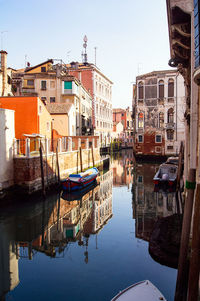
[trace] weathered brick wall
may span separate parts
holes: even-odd
[[[41,170],[40,157],[35,157],[27,158],[23,157],[19,157],[14,159],[14,178],[15,184],[21,186],[22,189],[26,190],[30,193],[37,190],[41,189]],[[61,179],[63,179],[71,173],[75,172],[80,171],[80,151],[71,151],[73,152],[59,153],[58,156],[60,175]],[[43,162],[45,182],[47,184],[53,183],[57,181],[57,174],[58,176],[57,165],[56,154],[55,153],[48,155],[47,160],[45,155],[43,157]],[[92,159],[92,149],[82,149],[82,160],[83,170],[93,166]],[[94,159],[95,165],[100,164],[100,156],[99,149],[94,149]]]

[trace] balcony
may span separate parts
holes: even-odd
[[[175,128],[175,123],[169,122],[170,123],[165,123],[165,129],[168,130],[174,130]]]
[[[34,86],[25,86],[23,87],[22,88],[22,93],[27,94],[38,94],[36,91]]]

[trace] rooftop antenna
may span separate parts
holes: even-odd
[[[27,66],[27,55],[25,55],[25,69]]]
[[[96,65],[96,57],[97,47],[94,47],[95,51],[95,67]]]
[[[67,63],[71,62],[70,61],[69,59],[71,51],[67,51]]]
[[[1,34],[1,50],[3,50],[3,34],[9,31],[2,31],[0,32]]]
[[[87,54],[86,50],[87,46],[87,42],[88,40],[86,34],[83,39],[84,42],[83,47],[85,48],[85,52],[82,54],[83,58],[83,63],[86,64],[87,62]]]

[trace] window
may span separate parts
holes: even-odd
[[[168,123],[173,123],[174,121],[174,113],[173,108],[170,108],[168,111],[167,115]]]
[[[155,149],[156,154],[157,153],[161,153],[161,147],[156,146]]]
[[[41,81],[41,88],[42,90],[46,90],[46,81]]]
[[[72,82],[70,81],[65,81],[64,84],[64,89],[72,89]]]
[[[131,131],[131,136],[133,136],[133,131]]]
[[[141,143],[143,142],[143,135],[138,135],[138,142]]]
[[[138,183],[143,183],[143,177],[144,176],[140,175],[138,177]]]
[[[41,99],[45,104],[46,102],[46,97],[41,97]]]
[[[174,131],[172,130],[167,130],[167,140],[173,140],[174,138]]]
[[[34,86],[34,80],[27,80],[27,86]]]
[[[129,121],[127,121],[127,127],[129,127]]]
[[[41,72],[46,72],[46,67],[41,67]]]
[[[174,97],[174,80],[173,79],[169,79],[168,82],[168,98],[173,97]]]
[[[138,95],[139,97],[138,98],[139,100],[144,98],[144,89],[143,82],[139,82],[138,85]]]
[[[55,81],[50,81],[50,88],[55,88]]]
[[[141,111],[138,115],[138,128],[143,128],[144,126],[144,115]]]
[[[159,97],[160,99],[164,98],[164,82],[165,81],[161,80],[159,82]]]
[[[157,142],[155,143],[161,143],[162,142],[162,138],[161,135],[156,135],[155,141]]]
[[[50,97],[50,103],[55,103],[55,97]]]
[[[167,146],[167,150],[173,150],[173,146]]]

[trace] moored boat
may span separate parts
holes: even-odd
[[[165,186],[166,186],[166,188],[171,186],[171,187],[176,185],[177,174],[178,170],[178,166],[174,164],[164,163],[160,165],[159,169],[155,175],[153,179],[154,184],[160,187]]]
[[[95,167],[93,167],[83,172],[76,174],[70,174],[68,178],[64,181],[63,180],[63,185],[62,185],[64,190],[68,191],[68,192],[82,189],[90,185],[95,182],[97,177],[99,173],[98,169]]]
[[[157,301],[162,300],[166,301],[165,297],[162,294],[149,280],[145,280],[132,285],[120,292],[110,301]]]

